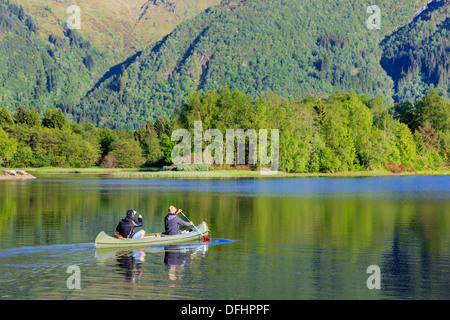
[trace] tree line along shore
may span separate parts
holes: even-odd
[[[113,170],[114,174],[125,174],[123,169],[132,167],[135,174],[157,174],[150,171],[207,171],[211,170],[229,175],[229,169],[234,169],[236,175],[243,166],[173,165],[172,150],[178,142],[171,139],[172,132],[176,129],[186,129],[194,135],[194,121],[202,121],[203,130],[214,128],[224,132],[228,129],[256,130],[263,129],[279,129],[279,174],[319,174],[332,173],[339,174],[432,173],[446,172],[449,158],[450,142],[450,101],[440,96],[438,89],[433,89],[414,104],[407,101],[386,107],[381,96],[370,98],[365,95],[339,92],[322,99],[311,97],[301,100],[286,100],[272,93],[259,97],[253,97],[238,90],[230,91],[226,86],[219,90],[204,92],[193,92],[186,103],[174,111],[171,117],[162,116],[155,122],[149,121],[136,130],[124,130],[96,127],[90,123],[69,123],[61,109],[48,108],[42,116],[35,108],[27,109],[20,107],[11,114],[4,105],[0,110],[0,168],[27,168],[43,172],[52,172],[47,167],[62,172],[75,168],[80,172]],[[259,163],[244,169],[262,169]],[[248,158],[248,142],[246,148],[246,161]],[[209,144],[203,141],[203,149]]]

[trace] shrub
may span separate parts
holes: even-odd
[[[418,171],[422,171],[428,169],[428,165],[429,166],[427,157],[420,155],[419,154],[416,158],[415,163],[415,167]]]
[[[430,151],[426,156],[428,160],[430,170],[431,169],[438,170],[442,168],[444,164],[444,162],[438,152],[433,150],[434,151]]]
[[[116,167],[118,163],[117,159],[114,154],[107,154],[102,160],[101,165],[102,167],[109,168],[114,168]]]
[[[212,168],[210,165],[206,164],[181,164],[176,166],[175,165],[175,170],[178,171],[208,171],[212,169]]]
[[[399,166],[392,163],[387,163],[385,166],[385,168],[393,173],[402,173],[404,170],[404,166],[402,165]]]

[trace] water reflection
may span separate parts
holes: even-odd
[[[95,254],[95,258],[100,265],[106,266],[111,263],[115,268],[116,272],[124,277],[127,282],[134,284],[138,283],[139,279],[143,277],[145,270],[144,266],[147,261],[157,262],[154,258],[159,257],[158,253],[164,252],[163,263],[169,280],[182,280],[185,266],[192,265],[195,261],[206,258],[209,244],[187,244],[185,245],[171,245],[154,247],[150,247],[131,250],[103,249],[96,249]],[[222,243],[233,242],[230,240],[220,239],[220,241],[212,241],[212,245]]]
[[[119,274],[122,274],[127,282],[136,283],[137,279],[141,277],[143,273],[142,266],[143,262],[145,262],[145,257],[146,255],[144,251],[140,250],[128,252],[118,251],[115,256],[116,263],[115,264],[118,268],[117,270]]]
[[[166,246],[164,249],[165,252],[164,257],[164,263],[167,268],[169,280],[182,280],[184,268],[186,264],[192,264],[197,257],[205,258],[208,250],[208,246],[204,245],[200,245],[196,248],[177,246]]]
[[[63,299],[78,294],[87,299],[124,297],[128,295],[133,298],[236,299],[328,299],[343,298],[348,299],[413,298],[448,299],[450,291],[450,217],[449,213],[450,181],[449,177],[400,177],[378,178],[243,179],[215,180],[139,179],[55,177],[23,183],[0,183],[0,295],[14,299],[45,298]],[[144,227],[149,233],[163,230],[163,218],[168,206],[174,202],[190,211],[189,216],[193,221],[207,221],[213,236],[240,240],[232,245],[210,246],[230,241],[216,238],[204,245],[194,244],[171,251],[164,246],[111,251],[95,250],[92,242],[101,230],[110,230],[130,206],[144,214]],[[82,291],[69,292],[66,285],[68,265],[79,265],[82,272]],[[366,270],[369,265],[379,265],[382,273],[381,290],[368,290],[366,286],[367,275]]]

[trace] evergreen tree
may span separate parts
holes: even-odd
[[[5,106],[2,106],[2,108],[0,112],[0,127],[2,127],[8,125],[13,125],[14,123],[13,119],[12,119],[10,114],[7,110]]]
[[[53,122],[54,120],[55,128],[61,129],[67,125],[67,121],[61,109],[58,108],[57,112],[54,115]]]
[[[47,128],[56,128],[56,125],[54,121],[55,113],[53,109],[49,108],[45,111],[44,117],[42,121],[43,126]]]
[[[19,106],[14,114],[14,119],[15,123],[22,124],[26,124],[27,122],[27,113],[25,109],[20,105]]]
[[[144,157],[146,157],[146,164],[149,165],[160,163],[163,159],[163,153],[160,140],[152,123],[147,123],[146,125],[136,131],[135,133],[137,141],[139,141],[141,148],[142,148]]]
[[[415,117],[415,121],[414,126],[410,127],[413,131],[426,122],[430,123],[432,127],[438,131],[445,131],[450,130],[450,102],[445,100],[439,95],[439,91],[436,89],[432,89],[429,93],[416,103],[414,113]]]
[[[41,125],[40,115],[39,114],[35,107],[34,107],[28,112],[27,116],[27,120],[26,122],[30,127],[39,126]]]
[[[49,128],[54,128],[61,129],[67,125],[67,121],[61,109],[57,108],[59,109],[55,113],[55,110],[51,109],[47,109],[45,112],[44,118],[42,122],[43,126]]]

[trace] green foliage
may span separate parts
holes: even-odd
[[[449,17],[450,9],[446,0],[438,0],[428,3],[427,9],[422,12],[408,24],[394,32],[382,42],[383,56],[380,63],[395,82],[396,90],[394,97],[398,102],[409,100],[415,103],[432,88],[438,88],[445,97],[450,98],[450,57],[449,53],[450,23]]]
[[[432,88],[438,87],[442,95],[448,97],[449,62],[448,57],[448,9],[443,0],[431,2],[425,11],[413,19],[415,13],[423,7],[423,0],[389,0],[379,4],[383,15],[382,30],[370,30],[366,27],[367,3],[363,1],[315,1],[309,0],[269,1],[247,0],[236,4],[225,1],[178,25],[176,29],[161,40],[132,55],[122,62],[111,67],[107,57],[87,41],[75,30],[66,29],[64,35],[52,34],[44,41],[36,35],[37,27],[33,18],[26,15],[22,7],[0,0],[0,84],[0,100],[14,111],[21,105],[27,111],[34,105],[41,115],[48,108],[62,109],[68,120],[80,123],[91,123],[101,128],[137,130],[150,120],[156,123],[162,116],[171,117],[187,101],[192,92],[213,92],[227,86],[233,91],[237,88],[245,95],[261,97],[272,92],[286,100],[301,100],[313,94],[319,97],[329,96],[338,90],[382,97],[385,103],[391,104],[393,97],[399,104],[409,98],[414,103]],[[300,167],[291,170],[304,169],[308,153],[298,155]],[[353,142],[360,161],[362,154],[357,141]],[[341,163],[343,167],[353,166],[350,158]],[[156,152],[148,161],[155,161],[160,152]],[[236,107],[245,108],[245,100]],[[212,119],[205,119],[207,125]]]
[[[60,129],[64,128],[67,124],[67,121],[64,115],[61,110],[62,109],[57,109],[57,111],[56,111],[52,109],[47,109],[45,112],[44,118],[42,121],[43,126],[47,128],[55,128]]]
[[[326,147],[325,143],[320,135],[314,135],[311,139],[310,143],[311,145],[311,149],[309,165],[308,172],[318,172],[322,169],[324,169],[324,167],[321,163],[322,159],[321,155],[324,154],[322,150]]]
[[[116,138],[117,140],[117,135],[115,132],[108,128],[98,129],[98,140],[100,144],[100,147],[102,151],[102,158],[109,154],[111,150],[111,145]]]
[[[414,134],[417,148],[417,153],[425,157],[429,157],[428,152],[436,151],[445,164],[449,162],[449,149],[450,123],[450,101],[440,96],[438,89],[432,89],[428,94],[424,96],[414,104],[408,102],[401,104],[396,104],[393,109],[394,117],[405,123]],[[434,161],[434,157],[429,164],[432,168],[434,163],[440,164],[440,160]],[[424,166],[425,160],[421,157],[421,166]]]
[[[280,129],[280,169],[287,172],[343,171],[379,168],[388,163],[398,167],[439,168],[448,164],[450,145],[450,125],[448,32],[450,7],[442,0],[434,1],[413,19],[415,12],[423,6],[422,0],[389,0],[380,4],[383,15],[382,31],[370,30],[365,26],[367,3],[362,1],[261,1],[251,0],[235,3],[224,1],[221,6],[211,8],[180,25],[163,39],[108,70],[108,60],[75,30],[66,30],[64,35],[51,34],[47,41],[37,37],[38,28],[32,18],[26,15],[22,7],[0,0],[0,100],[4,105],[0,111],[0,122],[5,146],[16,142],[15,156],[7,158],[15,166],[98,166],[109,154],[108,163],[120,166],[172,164],[171,151],[177,143],[171,140],[171,133],[177,128],[186,128],[193,134],[193,122],[201,119],[204,129],[215,128],[224,133],[228,129]],[[393,108],[385,107],[392,104],[393,98],[397,101]]]
[[[426,122],[429,122],[434,129],[438,131],[445,131],[450,130],[450,102],[445,100],[439,95],[439,91],[436,89],[431,89],[429,94],[421,98],[416,104],[414,108],[415,119],[410,127],[414,130]]]
[[[349,109],[348,105],[337,101],[333,98],[329,98],[330,103],[326,105],[323,122],[322,131],[327,142],[327,146],[333,150],[333,164],[327,161],[327,169],[333,171],[345,171],[351,168],[355,159],[356,153],[354,142],[354,138],[350,132],[349,121]],[[323,151],[325,152],[322,157],[330,158],[329,149]]]
[[[100,155],[99,145],[95,143],[90,143],[84,139],[81,135],[73,133],[69,128],[59,129],[52,129],[40,126],[29,127],[25,125],[17,125],[13,129],[12,133],[18,141],[19,146],[16,159],[10,165],[14,167],[37,167],[46,166],[69,167],[89,167],[94,165],[98,162]]]
[[[35,127],[33,126],[38,126],[42,125],[39,113],[35,107],[33,107],[28,113],[26,122],[28,126]]]
[[[142,148],[143,154],[146,159],[146,163],[148,166],[160,163],[164,161],[163,158],[164,153],[163,152],[160,139],[155,128],[152,123],[147,123],[146,125],[136,131],[135,135],[139,143]]]
[[[83,140],[81,136],[73,133],[66,129],[64,130],[58,130],[58,143],[53,152],[52,157],[52,161],[62,167],[90,167],[95,165],[99,160],[100,156],[100,152],[98,144],[90,143],[85,140]]]
[[[95,83],[108,68],[108,59],[86,41],[75,30],[68,30],[63,38],[52,34],[47,41],[39,37],[34,19],[26,15],[22,7],[12,4],[8,1],[0,0],[0,101],[11,106],[13,110],[21,106],[26,110],[35,105],[40,113],[44,113],[46,107],[57,107],[62,108],[64,112],[70,114],[77,103],[92,87]]]
[[[361,165],[370,169],[374,169],[381,168],[382,164],[385,163],[393,151],[392,145],[389,140],[386,133],[382,130],[372,126],[371,130],[370,135],[367,140],[361,159]]]
[[[99,165],[104,154],[108,154],[110,151],[117,154],[121,153],[121,158],[120,166],[138,166],[142,163],[141,148],[134,139],[132,133],[95,128],[92,124],[81,125],[74,123],[69,124],[60,110],[47,109],[45,116],[41,123],[39,115],[35,108],[28,112],[20,111],[26,115],[25,122],[21,121],[16,123],[6,120],[3,125],[5,131],[0,128],[0,157],[3,163],[12,167],[41,167],[46,166],[83,168]],[[2,118],[7,119],[11,118],[7,112],[2,112]],[[128,160],[126,154],[130,154]],[[14,118],[19,119],[19,115]]]
[[[12,138],[9,137],[7,133],[0,128],[0,166],[5,163],[8,163],[13,157],[17,150],[17,145],[16,141]]]
[[[128,139],[120,138],[116,140],[111,144],[111,152],[116,158],[118,167],[127,168],[134,167],[138,167],[144,164],[145,160],[142,154],[142,150],[137,141],[133,139]]]
[[[437,170],[441,169],[443,166],[444,162],[438,152],[433,150],[427,154],[427,157],[429,165],[428,165],[430,169]]]
[[[284,101],[278,96],[272,93],[255,99],[238,90],[231,91],[225,87],[217,91],[192,94],[187,103],[183,105],[169,125],[165,119],[163,128],[187,128],[193,136],[194,121],[202,121],[203,131],[212,128],[220,130],[224,137],[227,129],[279,129],[280,169],[286,172],[330,172],[354,170],[377,169],[388,163],[398,167],[413,168],[417,164],[419,168],[429,169],[442,168],[448,159],[449,131],[442,123],[442,113],[435,110],[449,102],[445,100],[433,103],[427,101],[435,101],[435,92],[431,92],[410,109],[428,110],[423,113],[428,115],[425,123],[420,123],[420,129],[413,133],[406,124],[396,121],[382,106],[381,97],[369,98],[364,95],[338,92],[323,100],[312,98],[301,100]],[[166,161],[171,163],[169,156],[174,144],[165,133],[161,145],[165,151]],[[440,124],[444,131],[437,131],[430,123]],[[246,144],[246,163],[248,163],[248,144]]]
[[[328,96],[337,90],[352,91],[373,97],[379,95],[392,102],[393,82],[380,64],[383,52],[380,44],[384,35],[413,17],[415,11],[423,5],[422,1],[390,0],[380,4],[383,15],[382,31],[369,30],[366,26],[367,12],[367,3],[360,1],[307,1],[299,0],[281,1],[261,1],[249,0],[241,3],[237,9],[227,1],[220,6],[211,8],[180,25],[166,37],[110,70],[72,113],[76,120],[82,122],[90,121],[97,125],[113,128],[136,129],[150,120],[156,121],[161,116],[169,116],[189,99],[189,95],[194,91],[211,92],[227,86],[232,90],[239,89],[244,94],[260,97],[272,91],[287,100],[302,99],[311,96]]]
[[[9,113],[5,107],[6,106],[2,106],[2,108],[0,112],[0,126],[12,125],[14,122]]]
[[[338,171],[341,165],[341,161],[338,158],[334,157],[334,153],[332,148],[325,146],[320,152],[320,171],[325,172],[331,172]]]
[[[59,166],[64,167],[87,167],[97,165],[109,167],[138,167],[144,165],[172,164],[171,153],[178,142],[171,140],[172,132],[178,128],[185,128],[194,136],[194,121],[201,121],[203,133],[210,129],[218,129],[225,140],[228,129],[254,130],[258,138],[262,129],[268,130],[268,155],[273,147],[271,129],[279,129],[279,169],[286,172],[329,172],[378,169],[386,165],[394,170],[438,170],[447,164],[450,145],[450,130],[443,118],[448,112],[448,101],[440,97],[433,91],[407,110],[412,113],[421,112],[421,121],[413,120],[418,129],[411,131],[407,124],[396,121],[392,115],[382,108],[379,97],[371,98],[360,94],[338,92],[325,99],[319,100],[313,97],[301,100],[284,100],[272,93],[255,98],[236,89],[232,91],[225,87],[219,90],[204,93],[194,92],[189,99],[174,115],[172,119],[161,117],[155,125],[149,121],[136,131],[114,130],[107,128],[98,129],[91,124],[68,123],[60,109],[47,109],[41,124],[37,109],[16,111],[15,119],[25,119],[14,123],[6,109],[2,108],[2,157],[10,166],[23,167]],[[182,166],[174,170],[205,170],[200,166]],[[249,142],[245,146],[245,163],[249,164]],[[261,159],[258,154],[256,165],[262,167]],[[202,151],[208,146],[209,142],[203,141]],[[235,140],[234,160],[237,145]],[[227,155],[224,148],[224,161]],[[195,139],[191,139],[192,147]]]
[[[176,165],[173,170],[178,171],[209,171],[212,169],[210,165],[206,164],[179,164],[181,165]]]
[[[27,113],[21,105],[17,108],[17,109],[14,115],[14,121],[19,124],[22,124],[27,123]]]
[[[396,127],[395,136],[396,134],[395,145],[399,153],[399,158],[400,163],[411,167],[414,163],[416,155],[416,145],[411,132],[408,128],[406,124],[399,123]]]

